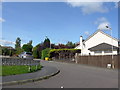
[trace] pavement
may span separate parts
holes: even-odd
[[[36,72],[24,74],[15,75],[5,76],[2,77],[2,83],[0,85],[6,86],[7,85],[22,84],[23,83],[32,82],[40,80],[49,78],[50,77],[55,75],[60,72],[56,67],[48,66],[42,66],[44,67],[40,70]]]

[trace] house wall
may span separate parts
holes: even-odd
[[[112,39],[104,34],[100,32],[99,32],[96,34],[88,40],[85,42],[85,48],[90,48],[102,43],[105,43],[116,46],[117,48],[118,46],[118,41],[113,39]]]
[[[90,51],[91,50],[87,50],[90,48],[102,43],[105,43],[118,47],[118,41],[114,39],[113,39],[99,31],[100,32],[98,32],[93,36],[83,43],[86,45],[82,45],[82,48],[79,44],[78,48],[77,46],[76,49],[81,49],[81,55],[87,55],[92,54],[90,55],[95,55],[95,53]],[[103,53],[99,53],[96,55],[106,55],[117,54],[117,51],[113,51],[112,53],[107,53],[101,52]]]

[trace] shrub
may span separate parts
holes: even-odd
[[[18,55],[24,51],[22,48],[17,48],[16,51],[17,56]]]
[[[44,58],[47,57],[49,58],[49,54],[50,48],[45,48],[47,49],[42,50],[42,59],[46,59]]]
[[[34,47],[33,50],[33,56],[34,58],[38,58],[39,55],[38,54],[37,47]]]

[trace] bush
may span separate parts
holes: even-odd
[[[3,55],[9,55],[10,51],[8,48],[2,48],[2,51]]]
[[[50,48],[45,48],[47,49],[42,50],[42,59],[46,59],[44,58],[47,57],[49,58],[49,54]]]
[[[65,54],[69,55],[70,54],[81,53],[81,50],[79,49],[51,49],[49,52],[48,56],[51,58],[54,57],[59,57],[59,54],[64,54],[65,56]]]
[[[38,55],[37,47],[34,47],[33,50],[33,56],[34,58],[38,58],[39,54]]]
[[[24,50],[21,48],[17,48],[16,51],[17,56],[18,55],[22,53]]]

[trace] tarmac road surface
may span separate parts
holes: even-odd
[[[94,67],[83,65],[77,64],[63,63],[59,62],[55,62],[41,61],[41,64],[44,66],[52,66],[57,67],[60,71],[60,73],[48,79],[43,80],[35,82],[23,84],[24,85],[19,85],[5,86],[2,88],[9,88],[7,87],[12,88],[58,88],[62,87],[67,88],[118,88],[118,70],[111,70],[103,68]]]

